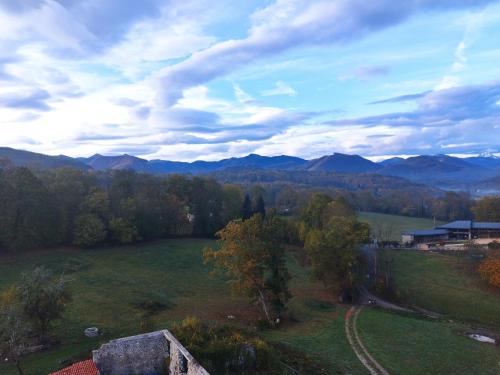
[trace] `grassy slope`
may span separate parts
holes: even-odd
[[[58,367],[58,362],[74,355],[86,355],[89,349],[97,347],[97,340],[84,338],[82,334],[84,327],[95,326],[104,329],[105,335],[101,341],[105,341],[112,337],[118,337],[139,332],[143,312],[133,305],[147,299],[155,300],[175,306],[156,316],[152,324],[156,327],[163,327],[173,320],[181,318],[188,314],[195,314],[203,318],[210,319],[217,317],[220,312],[236,313],[245,303],[242,299],[231,298],[226,285],[222,280],[210,279],[201,259],[201,247],[212,244],[212,241],[194,240],[176,240],[165,242],[159,242],[143,246],[84,251],[68,249],[48,250],[33,252],[10,258],[0,257],[0,288],[17,280],[21,272],[42,264],[59,272],[65,271],[72,280],[73,303],[69,304],[63,323],[56,328],[64,346],[51,352],[34,355],[27,369],[33,374],[36,368],[41,373]]]
[[[13,257],[0,257],[0,289],[17,280],[21,272],[42,263],[58,271],[66,270],[71,277],[74,300],[69,306],[63,322],[56,329],[64,344],[52,350],[32,355],[26,360],[25,366],[28,374],[45,374],[60,367],[62,360],[88,357],[90,351],[111,338],[140,333],[141,311],[133,305],[148,298],[171,304],[171,308],[156,315],[151,330],[169,327],[174,321],[191,314],[207,320],[224,321],[226,315],[235,315],[237,323],[247,325],[246,317],[255,317],[256,312],[244,299],[231,296],[225,281],[208,277],[209,268],[203,265],[200,252],[203,246],[215,244],[207,240],[169,240],[138,246],[85,251],[66,249],[39,251]],[[332,300],[320,285],[311,282],[307,271],[291,258],[289,262],[294,298],[290,301],[291,310],[297,321],[281,329],[263,333],[266,338],[288,344],[295,348],[303,350],[329,366],[332,374],[367,374],[350,349],[344,335],[344,315],[346,308],[342,306],[325,307],[317,304],[318,300]],[[464,273],[460,267],[456,268],[456,259],[442,256],[399,251],[386,253],[394,257],[394,268],[399,285],[412,286],[409,296],[421,298],[420,305],[443,312],[427,301],[434,301],[440,306],[448,306],[451,312],[465,300],[463,288],[473,301],[462,314],[475,312],[478,317],[499,320],[500,299],[490,292],[479,290],[476,278],[472,284],[462,281]],[[442,345],[441,337],[430,335],[429,330],[452,332],[448,323],[434,322],[409,322],[411,326],[400,324],[403,328],[387,333],[384,325],[405,318],[382,315],[376,318],[371,331],[366,332],[366,337],[382,350],[375,355],[384,363],[384,356],[395,366],[404,366],[411,358],[412,352],[391,354],[398,346],[385,348],[386,334],[396,343],[406,340],[406,329],[411,329],[415,336],[427,337],[422,341],[429,347]],[[104,329],[105,336],[95,339],[83,338],[82,329],[94,325]],[[410,342],[414,356],[429,355],[420,344]],[[447,361],[456,356],[461,369],[467,369],[467,364],[461,363],[459,349],[450,352]],[[0,365],[0,374],[15,374],[14,368]],[[451,338],[444,344],[460,348],[461,343],[455,343]],[[474,356],[475,361],[486,361],[482,355]],[[459,291],[454,293],[452,288],[459,285]],[[359,321],[363,322],[364,311]]]
[[[345,336],[344,327],[344,316],[348,307],[334,304],[332,299],[320,284],[311,284],[310,277],[304,268],[299,266],[296,261],[292,259],[289,263],[289,269],[292,276],[292,289],[295,296],[290,302],[290,309],[296,321],[288,326],[278,330],[271,330],[264,333],[266,338],[292,347],[296,349],[304,351],[313,357],[328,365],[331,374],[367,375],[368,373],[358,360],[351,348]]]
[[[406,216],[393,215],[371,212],[358,212],[358,219],[371,225],[384,224],[390,226],[392,230],[392,240],[397,241],[401,241],[401,232],[409,230],[429,229],[434,227],[434,222],[432,219],[408,217]],[[443,223],[437,220],[436,225],[442,224]]]
[[[68,307],[64,320],[55,328],[63,344],[51,350],[29,355],[24,364],[27,374],[44,374],[62,367],[61,361],[88,358],[89,352],[110,339],[139,333],[142,311],[133,305],[147,299],[155,300],[171,305],[171,308],[156,315],[149,330],[169,327],[173,321],[192,315],[209,320],[224,321],[227,315],[236,315],[236,324],[247,325],[247,319],[258,314],[244,298],[231,297],[227,283],[220,279],[209,277],[209,268],[202,263],[201,250],[204,246],[215,245],[213,241],[184,239],[163,241],[137,246],[99,249],[90,251],[65,249],[35,251],[10,257],[0,257],[0,290],[19,279],[20,273],[42,264],[59,272],[64,270],[73,280],[71,286],[74,300]],[[343,307],[326,311],[305,305],[305,301],[316,298],[326,299],[322,287],[311,282],[306,270],[290,258],[291,273],[294,277],[291,289],[296,296],[291,302],[293,313],[300,321],[283,330],[264,333],[270,338],[288,342],[295,347],[308,350],[332,368],[332,374],[341,373],[364,374],[363,369],[348,347],[343,334]],[[95,339],[85,338],[82,333],[85,327],[96,326],[104,330],[105,335]],[[16,374],[12,367],[0,364],[0,375]]]
[[[480,324],[500,329],[500,291],[494,289],[479,279],[475,270],[476,263],[464,257],[411,251],[391,250],[385,250],[383,257],[393,260],[392,267],[396,288],[402,301],[444,314],[448,317],[468,322]]]
[[[418,375],[439,374],[470,375],[495,375],[500,373],[500,348],[474,341],[463,335],[463,327],[452,323],[425,320],[421,318],[405,316],[376,309],[366,309],[360,313],[358,321],[358,330],[366,347],[379,362],[392,374]]]

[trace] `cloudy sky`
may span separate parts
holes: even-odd
[[[264,155],[286,154],[309,158],[336,152],[353,153],[376,159],[393,155],[438,154],[476,154],[484,151],[500,153],[500,2],[484,0],[244,0],[0,0],[0,145],[51,154],[82,156],[128,153],[150,159],[157,158],[176,160],[214,159],[258,153]]]

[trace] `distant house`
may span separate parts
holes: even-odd
[[[430,229],[428,230],[421,230],[407,231],[402,233],[402,240],[403,244],[410,245],[422,243],[431,242],[443,241],[448,239],[448,231],[444,229]]]
[[[449,241],[460,241],[473,240],[478,244],[487,244],[495,240],[500,241],[500,222],[477,222],[469,220],[458,220],[437,227],[433,229],[408,231],[402,233],[402,243],[408,246],[413,246],[421,244],[439,243]]]

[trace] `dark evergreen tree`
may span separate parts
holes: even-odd
[[[255,207],[254,213],[257,214],[261,214],[263,218],[265,217],[266,213],[265,203],[263,198],[262,195],[259,195],[256,202]]]
[[[253,212],[252,207],[252,203],[249,195],[247,194],[246,194],[243,202],[242,211],[242,219],[245,220],[249,219],[252,216]]]

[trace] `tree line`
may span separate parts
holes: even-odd
[[[92,173],[66,168],[35,173],[23,167],[0,171],[0,249],[15,251],[44,247],[71,245],[88,248],[104,244],[129,244],[134,242],[181,236],[211,237],[230,221],[258,210],[263,211],[263,198],[255,195],[246,197],[246,207],[243,213],[244,193],[240,186],[219,183],[211,178],[175,175],[160,177],[128,171],[117,171]]]
[[[125,244],[162,238],[183,236],[212,237],[230,221],[241,217],[248,219],[254,211],[262,213],[265,205],[275,208],[282,215],[299,215],[314,194],[318,192],[336,198],[341,198],[356,210],[380,212],[446,220],[491,218],[488,208],[493,203],[486,200],[474,201],[468,194],[449,192],[436,196],[422,192],[377,188],[376,191],[365,190],[321,189],[294,186],[289,184],[268,184],[238,185],[220,182],[210,177],[195,177],[176,175],[162,177],[128,171],[88,172],[67,168],[35,172],[23,167],[0,170],[0,249],[15,250],[54,246],[71,245],[90,247],[106,244]],[[363,180],[363,188],[370,184]],[[245,191],[251,194],[245,197]]]
[[[297,214],[315,192],[324,193],[336,197],[342,197],[353,207],[358,210],[417,217],[425,217],[448,221],[460,219],[470,219],[472,215],[471,211],[474,201],[468,192],[447,192],[420,184],[414,183],[402,178],[372,174],[337,173],[331,172],[253,170],[230,170],[214,172],[212,175],[220,181],[229,181],[240,184],[244,188],[258,184],[264,187],[266,192],[265,200],[268,205],[275,207],[281,212],[290,212]]]

